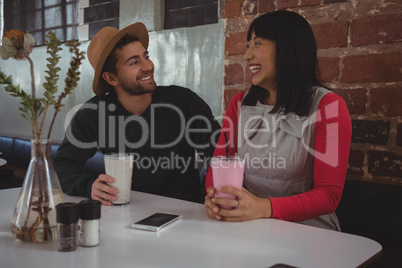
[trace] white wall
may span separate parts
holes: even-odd
[[[155,78],[158,85],[169,85],[174,84],[190,88],[204,99],[210,106],[215,116],[222,115],[223,70],[224,42],[224,25],[223,20],[216,24],[167,30],[163,30],[163,26],[164,0],[120,0],[120,28],[123,28],[133,23],[140,21],[144,23],[150,33],[150,41],[148,50],[155,65]]]
[[[210,106],[215,116],[221,115],[222,109],[223,63],[224,39],[224,27],[223,23],[171,30],[161,30],[163,21],[163,0],[120,0],[120,28],[141,20],[146,25],[150,32],[150,42],[148,50],[155,65],[155,79],[158,85],[168,85],[173,84],[188,87],[201,96]],[[0,85],[0,134],[15,136],[30,136],[31,131],[30,124],[20,116],[19,105],[19,100],[5,92],[4,87]],[[91,88],[93,75],[93,70],[86,58],[81,68],[82,77],[75,92],[65,99],[66,107],[58,116],[52,135],[52,139],[59,140],[63,138],[66,115],[76,106],[83,103],[94,95]],[[29,63],[25,61],[17,61],[11,58],[6,61],[0,59],[0,69],[8,75],[13,75],[15,83],[20,85],[25,91],[30,91]],[[42,85],[44,81],[46,63],[45,58],[46,47],[35,47],[31,55],[35,65],[35,77],[38,94],[43,94]],[[63,69],[60,73],[59,91],[63,90],[65,74],[69,65],[70,57],[67,47],[63,46],[62,57],[59,66]],[[83,41],[81,47],[86,52],[88,41]]]

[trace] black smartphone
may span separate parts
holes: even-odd
[[[154,231],[154,232],[158,231],[169,224],[178,220],[182,218],[182,215],[171,214],[167,213],[156,213],[152,215],[139,221],[132,224],[131,227],[137,229],[145,230],[150,231]]]

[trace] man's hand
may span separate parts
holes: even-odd
[[[92,186],[91,194],[91,198],[94,200],[98,200],[99,201],[104,205],[111,206],[112,204],[111,200],[112,201],[116,201],[117,199],[117,194],[119,193],[118,189],[108,185],[107,183],[112,183],[114,180],[114,178],[104,174],[101,174],[95,181]]]

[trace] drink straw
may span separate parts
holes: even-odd
[[[228,141],[226,133],[224,133],[225,140],[226,146],[226,158],[228,159],[229,158],[229,154]]]

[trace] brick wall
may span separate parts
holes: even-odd
[[[229,101],[234,94],[250,87],[250,80],[243,57],[245,50],[247,28],[253,19],[263,13],[280,9],[286,9],[297,12],[306,18],[312,26],[317,42],[320,72],[322,81],[345,99],[351,115],[353,127],[351,150],[347,177],[364,180],[402,185],[402,15],[402,2],[398,0],[238,0],[221,0],[220,17],[226,21],[225,66],[223,106],[225,110]]]

